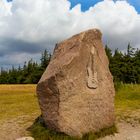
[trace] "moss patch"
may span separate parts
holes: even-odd
[[[32,133],[31,134],[33,138],[34,136],[35,140],[95,140],[99,138],[104,137],[108,135],[113,135],[118,132],[116,126],[114,125],[108,128],[101,129],[99,132],[94,133],[90,133],[86,134],[81,138],[71,137],[63,133],[59,133],[51,130],[46,127],[44,123],[40,118],[40,116],[28,130]]]

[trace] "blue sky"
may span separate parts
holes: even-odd
[[[140,13],[140,0],[128,0],[129,3],[134,6],[136,10]]]
[[[82,11],[85,11],[89,9],[89,7],[90,7],[101,1],[104,1],[102,0],[68,0],[71,2],[72,6],[73,7],[79,3],[81,4]],[[136,10],[140,13],[140,0],[127,0],[130,4],[134,6]]]
[[[89,7],[90,7],[103,0],[68,0],[71,2],[72,6],[73,7],[79,3],[80,3],[82,7],[81,6],[83,12],[84,11],[85,11],[89,9]]]

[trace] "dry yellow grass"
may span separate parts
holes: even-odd
[[[40,115],[40,111],[36,94],[36,85],[32,84],[26,84],[28,85],[22,84],[18,85],[0,85],[0,120],[9,119],[24,115],[32,116],[32,114],[35,114]],[[116,94],[115,103],[116,116],[123,116],[124,114],[128,115],[129,114],[134,114],[133,112],[137,112],[135,113],[136,116],[136,113],[139,118],[140,102],[140,85],[133,85],[129,84],[127,85],[122,85]]]
[[[20,116],[31,116],[33,114],[40,114],[40,110],[39,108],[37,99],[36,94],[36,85],[0,85],[0,120],[4,120],[14,118]]]
[[[0,130],[1,134],[0,135],[0,139],[3,135],[6,136],[2,139],[6,139],[4,138],[7,137],[9,138],[7,140],[11,139],[12,133],[14,137],[14,135],[17,134],[17,137],[28,135],[26,131],[27,128],[32,125],[33,121],[40,115],[40,111],[36,94],[36,85],[0,85],[0,126],[2,126]],[[134,120],[140,120],[140,112],[139,114],[140,108],[140,85],[122,85],[116,93],[115,104],[116,117],[123,119],[127,121],[131,121],[130,119],[131,115]],[[33,131],[32,133],[35,138],[40,140],[44,140],[48,139],[48,137],[52,139],[55,139],[56,135],[53,135],[47,130],[43,127],[37,125]],[[98,134],[103,135],[109,132],[114,132],[115,127],[110,128],[112,129],[106,129],[106,131]],[[96,139],[96,135],[91,134],[87,136],[90,138],[88,139]],[[70,138],[58,136],[58,138],[57,139],[62,140],[62,138],[68,139]]]
[[[11,85],[5,84],[1,84],[0,87],[0,94],[5,93],[3,94],[7,94],[11,93],[9,94],[14,93],[35,93],[36,91],[36,85],[34,84],[26,84],[28,85],[24,84],[17,84]]]

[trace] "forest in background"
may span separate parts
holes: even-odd
[[[106,44],[105,49],[105,50],[109,60],[109,67],[112,74],[115,82],[130,83],[136,84],[140,84],[140,50],[138,49],[133,48],[130,44],[128,44],[126,53],[122,53],[119,49],[116,49],[113,53],[112,51]],[[17,68],[16,69],[13,65],[11,69],[7,70],[1,68],[0,75],[0,84],[34,84],[38,83],[38,82],[49,63],[51,58],[51,55],[46,49],[42,54],[40,61],[40,63],[38,63],[32,60],[32,59],[27,62],[24,63],[23,67],[20,66]]]
[[[51,55],[46,49],[42,54],[40,61],[40,63],[38,63],[32,60],[32,59],[27,62],[24,63],[23,67],[19,66],[18,68],[15,68],[13,65],[11,69],[7,70],[6,70],[2,68],[1,67],[0,78],[0,84],[34,84],[38,83],[38,82],[42,75],[49,63],[51,58]]]
[[[138,49],[133,48],[129,43],[127,47],[127,49],[126,53],[123,53],[117,49],[116,49],[113,54],[112,51],[106,44],[105,49],[105,50],[109,60],[109,67],[114,79],[114,82],[131,83],[136,84],[140,84],[140,50]]]

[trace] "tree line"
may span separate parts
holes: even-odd
[[[14,66],[9,70],[5,70],[2,68],[1,67],[0,78],[0,84],[33,84],[31,83],[35,84],[37,83],[45,70],[49,63],[51,58],[51,55],[46,49],[42,54],[40,61],[40,63],[38,63],[32,60],[32,59],[27,62],[26,61],[21,69],[20,65],[18,68],[15,68]]]
[[[133,48],[130,44],[128,44],[126,53],[123,53],[117,49],[113,52],[106,44],[105,49],[105,50],[109,60],[109,67],[112,74],[115,82],[130,83],[136,83],[140,84],[140,50],[138,49]],[[38,63],[32,60],[32,59],[27,62],[25,62],[23,67],[21,69],[20,65],[18,68],[13,67],[9,70],[8,71],[1,68],[0,77],[0,84],[34,84],[38,83],[39,80],[49,63],[51,58],[51,55],[46,49],[42,54],[40,63]]]
[[[129,42],[126,53],[123,53],[117,49],[116,48],[113,54],[112,51],[106,44],[105,49],[105,50],[109,60],[109,67],[112,74],[115,82],[130,83],[136,84],[140,84],[140,50],[138,49],[133,48]]]

